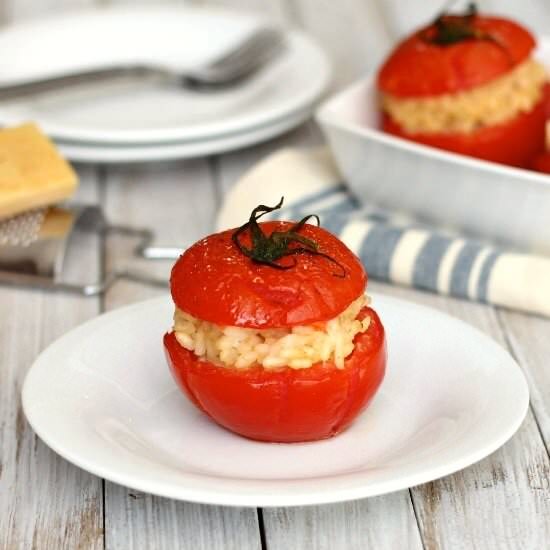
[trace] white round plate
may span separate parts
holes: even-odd
[[[250,145],[257,144],[277,136],[297,126],[309,118],[313,110],[313,105],[310,108],[268,124],[242,132],[216,138],[200,140],[192,142],[182,142],[147,145],[124,146],[120,145],[91,145],[75,142],[56,141],[57,147],[64,156],[72,161],[102,163],[129,163],[171,160],[196,157],[222,153],[242,148]]]
[[[162,496],[203,503],[242,506],[289,506],[335,502],[377,495],[410,487],[454,472],[487,456],[512,436],[522,422],[528,407],[528,388],[520,369],[507,352],[480,332],[465,323],[435,311],[392,298],[375,296],[373,302],[387,328],[389,357],[387,375],[373,403],[346,432],[330,440],[303,444],[275,444],[254,442],[225,431],[195,409],[177,389],[166,364],[161,337],[171,322],[173,307],[169,297],[144,302],[102,315],[64,335],[41,354],[28,374],[23,387],[23,406],[28,420],[41,439],[63,457],[86,470],[122,485]]]
[[[0,106],[0,124],[12,124],[34,119],[52,138],[75,142],[130,145],[150,145],[161,142],[191,141],[231,134],[274,122],[312,105],[318,100],[329,82],[330,70],[326,56],[311,39],[299,32],[288,32],[286,52],[241,86],[221,92],[199,93],[168,86],[110,87],[107,93],[73,91],[57,92]],[[62,73],[66,71],[135,62],[152,63],[184,72],[186,68],[200,65],[215,57],[252,32],[262,22],[259,18],[211,8],[159,7],[143,7],[131,6],[94,10],[16,25],[0,32],[0,50],[11,52],[0,60],[0,84],[15,83],[29,78]]]

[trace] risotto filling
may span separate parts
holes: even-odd
[[[404,99],[385,94],[381,98],[383,110],[408,133],[443,133],[447,132],[470,133],[482,127],[495,125],[510,120],[521,113],[529,112],[542,98],[544,85],[547,79],[545,68],[535,60],[529,59],[519,65],[507,74],[489,83],[464,92],[440,95],[436,97]]]
[[[247,368],[258,364],[267,369],[274,369],[286,366],[295,369],[309,368],[316,363],[324,361],[333,361],[337,368],[343,368],[345,359],[354,349],[353,341],[356,335],[367,330],[371,319],[357,320],[359,310],[369,303],[369,297],[361,296],[339,315],[327,322],[304,326],[262,330],[218,325],[198,319],[176,308],[174,319],[174,330],[177,341],[185,348],[195,353],[198,357],[224,367]]]

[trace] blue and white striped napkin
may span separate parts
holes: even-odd
[[[318,214],[324,227],[340,237],[362,260],[370,278],[543,315],[550,316],[550,258],[500,249],[485,243],[425,226],[406,216],[359,204],[343,183],[330,154],[326,149],[305,151],[283,150],[268,157],[243,176],[229,193],[219,215],[217,224],[219,229],[239,226],[247,219],[251,210],[258,204],[275,205],[282,195],[286,198],[283,209],[271,215],[271,219],[284,219],[297,220],[308,214]]]

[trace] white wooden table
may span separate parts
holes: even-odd
[[[20,390],[24,375],[37,354],[53,340],[76,325],[104,311],[164,292],[134,283],[119,282],[102,298],[84,298],[0,288],[0,549],[193,549],[278,550],[317,549],[481,549],[543,550],[550,547],[550,321],[480,305],[374,283],[370,288],[433,306],[465,320],[487,333],[515,356],[530,382],[531,408],[519,432],[505,446],[481,462],[457,474],[400,493],[343,504],[285,509],[241,509],[198,505],[141,494],[90,475],[57,456],[34,435],[21,412]],[[77,166],[82,182],[78,199],[103,206],[112,221],[154,228],[159,244],[188,243],[209,232],[223,196],[240,175],[264,155],[282,146],[318,144],[322,139],[315,125],[308,123],[285,137],[241,152],[183,162],[115,167]],[[398,35],[435,13],[442,2],[424,0],[406,9],[403,2],[376,0],[227,0],[215,3],[260,11],[306,29],[319,38],[335,62],[335,88],[344,85],[378,62]],[[20,21],[77,5],[91,5],[94,0],[0,0],[0,22]],[[98,242],[70,269],[85,276],[98,276],[128,255],[127,247],[120,241]],[[494,0],[480,5],[518,16],[540,32],[550,28],[550,11],[543,0],[522,3]],[[139,268],[166,278],[171,263],[135,262]]]

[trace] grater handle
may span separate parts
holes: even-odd
[[[0,284],[21,288],[51,291],[61,291],[84,296],[89,297],[101,295],[105,292],[117,281],[123,279],[155,286],[161,288],[168,288],[167,281],[155,278],[141,272],[130,270],[122,270],[110,273],[103,279],[97,282],[80,285],[76,284],[60,282],[56,282],[49,277],[6,272],[0,271]]]

